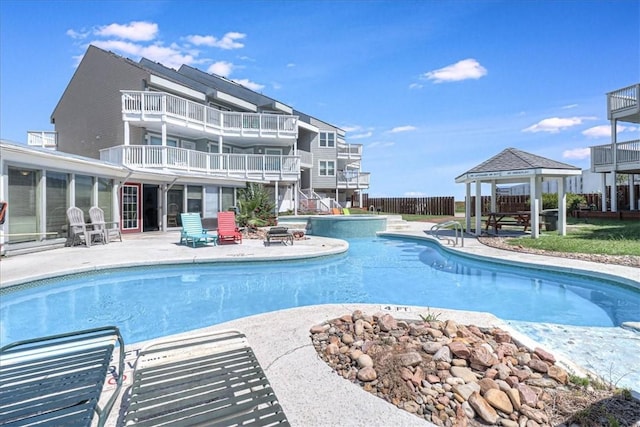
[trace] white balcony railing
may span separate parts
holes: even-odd
[[[135,168],[150,169],[157,169],[166,168],[194,174],[203,174],[215,177],[224,177],[246,179],[279,180],[286,181],[297,180],[300,172],[300,158],[296,156],[249,154],[209,153],[173,147],[150,145],[122,145],[100,150],[100,160]]]
[[[637,115],[640,110],[640,83],[611,92],[607,94],[608,110],[608,117],[610,120],[615,116],[625,115],[626,114]]]
[[[339,172],[337,178],[337,183],[339,188],[368,188],[370,184],[370,173],[366,172],[350,171],[343,172]]]
[[[132,122],[166,122],[195,129],[199,129],[206,133],[210,133],[226,136],[236,136],[293,139],[297,138],[298,132],[298,116],[288,115],[234,112],[222,111],[163,92],[135,91],[122,91],[122,112],[124,120]]]
[[[362,144],[337,144],[337,157],[340,159],[351,159],[358,160],[362,158],[362,148],[363,148]]]
[[[27,131],[27,144],[30,146],[34,146],[46,148],[51,148],[55,149],[57,146],[57,133],[54,131]]]
[[[633,141],[623,142],[615,144],[616,156],[616,164],[620,165],[629,164],[640,164],[640,140],[635,140]],[[596,146],[591,147],[591,157],[592,167],[603,166],[613,166],[614,162],[613,150],[611,144],[604,145]]]

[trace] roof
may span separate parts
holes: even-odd
[[[508,171],[538,169],[547,169],[579,171],[582,170],[577,167],[523,151],[515,148],[507,148],[498,154],[460,175],[456,179],[468,174]]]

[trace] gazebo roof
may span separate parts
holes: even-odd
[[[479,180],[503,180],[501,181],[522,179],[534,175],[567,176],[578,175],[581,173],[581,169],[577,167],[513,148],[507,148],[498,154],[457,177],[456,178],[456,183]]]

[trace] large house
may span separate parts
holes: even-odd
[[[90,206],[99,205],[109,220],[118,220],[123,233],[167,229],[180,226],[179,212],[199,212],[205,224],[215,221],[218,213],[236,206],[236,190],[251,182],[264,184],[272,193],[278,212],[323,212],[337,206],[348,206],[352,201],[361,204],[363,190],[368,189],[370,174],[361,170],[362,145],[346,143],[344,130],[227,79],[184,65],[175,70],[146,59],[136,62],[90,45],[52,114],[53,131],[27,132],[28,147],[2,142],[0,199],[10,202],[4,230],[4,244],[45,241],[65,237],[66,208],[77,205],[87,213]]]
[[[640,195],[635,193],[635,184],[634,174],[640,174],[640,139],[628,141],[618,141],[618,122],[640,124],[640,83],[607,93],[607,113],[611,126],[611,143],[609,144],[591,147],[591,171],[600,174],[602,193],[606,188],[606,176],[610,175],[610,182],[617,183],[616,177],[618,173],[629,174],[629,186],[630,210],[640,209],[636,202]],[[610,195],[610,207],[607,203],[607,198],[603,198],[602,211],[610,210],[614,212],[618,211],[617,191],[612,191]]]

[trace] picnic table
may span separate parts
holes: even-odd
[[[530,221],[531,217],[530,212],[524,211],[519,211],[517,212],[493,212],[488,214],[485,231],[488,231],[492,227],[497,235],[503,225],[522,226],[525,233],[530,226]]]

